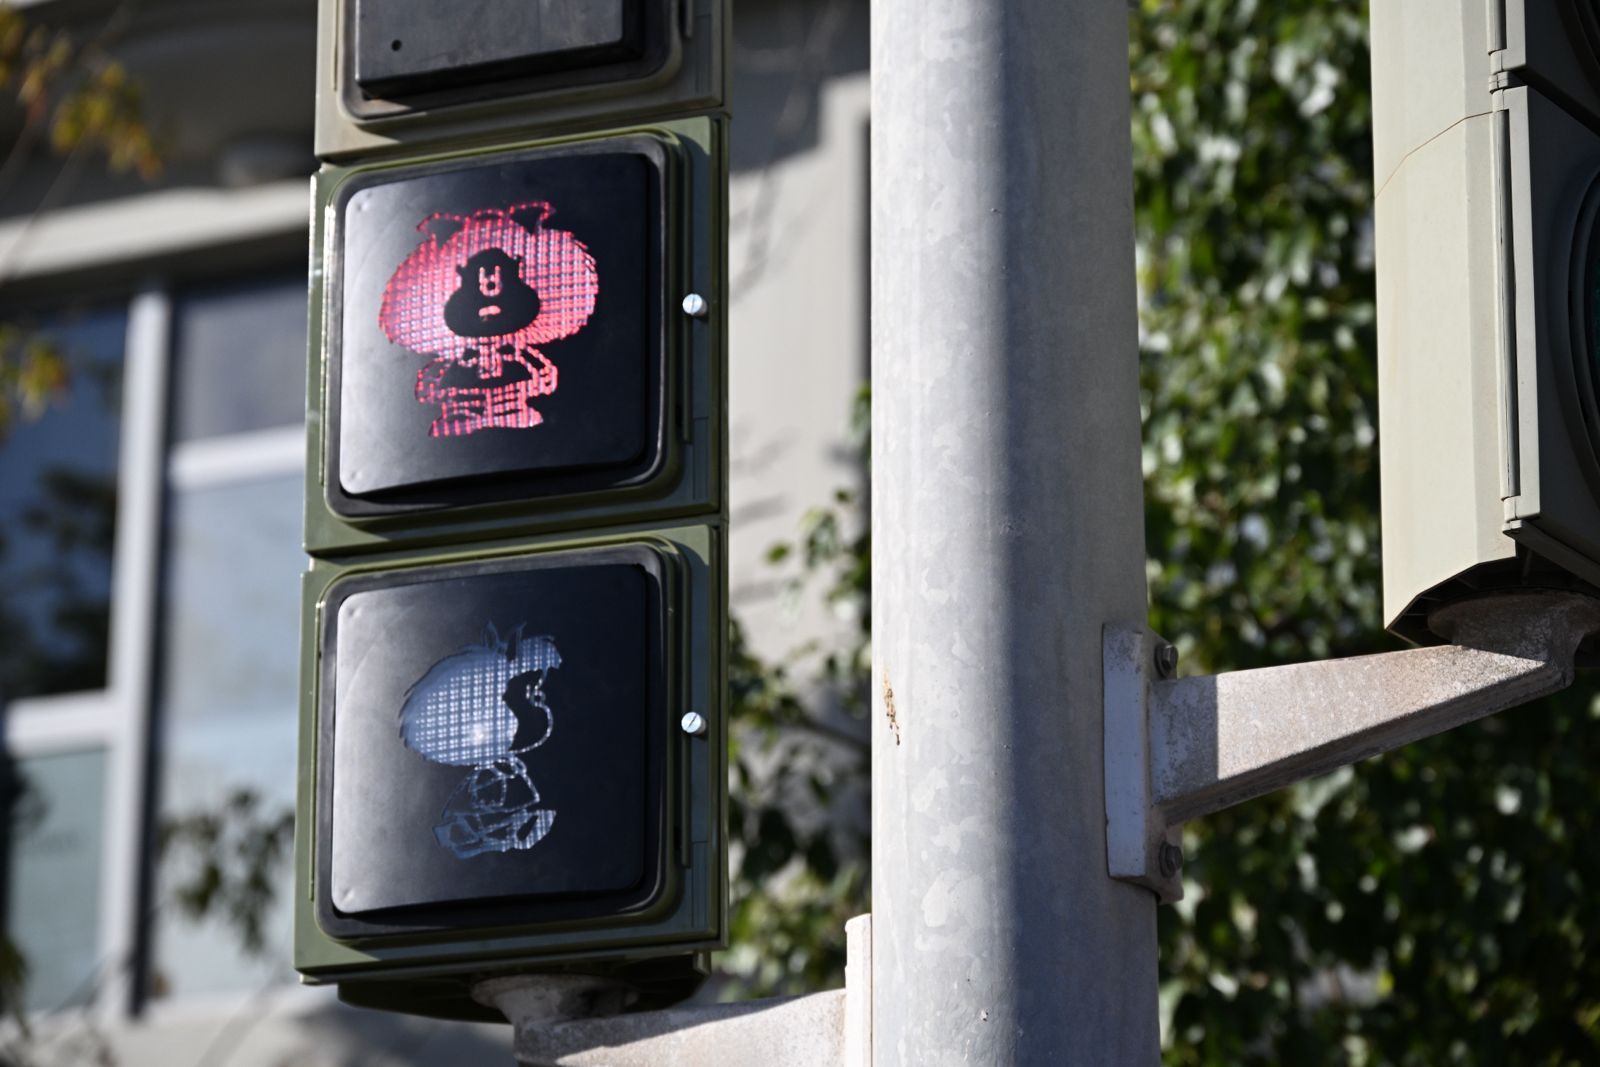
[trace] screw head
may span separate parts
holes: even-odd
[[[705,734],[708,724],[704,716],[697,712],[691,711],[684,714],[680,722],[680,726],[684,733],[694,736]]]
[[[1178,666],[1179,656],[1178,651],[1172,643],[1162,642],[1154,648],[1154,665],[1159,676],[1164,679],[1170,679],[1174,677]]]
[[[697,293],[690,293],[682,299],[682,310],[689,316],[698,318],[706,315],[709,309],[709,303],[705,297]]]
[[[1182,848],[1170,842],[1164,842],[1159,849],[1158,864],[1162,876],[1170,878],[1178,873],[1182,866],[1183,860]]]

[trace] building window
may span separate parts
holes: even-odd
[[[66,375],[36,418],[19,417],[0,440],[0,514],[6,517],[0,533],[0,631],[0,696],[9,701],[44,695],[105,689],[123,355],[127,314],[121,309],[104,309],[61,316],[36,325],[16,321],[7,326],[30,344],[50,349]]]
[[[6,925],[26,965],[23,1004],[32,1011],[51,1011],[80,1006],[92,1000],[100,966],[99,893],[102,871],[105,750],[89,748],[34,756],[16,761],[10,769],[13,796],[9,849],[12,860],[6,907]]]
[[[0,443],[0,618],[0,718],[7,741],[0,781],[8,815],[0,839],[9,857],[0,899],[6,930],[26,965],[23,1005],[45,1012],[85,1004],[95,996],[104,946],[102,895],[105,871],[105,775],[109,746],[109,641],[116,523],[126,309],[115,306],[65,312],[42,319],[12,317],[1,327],[8,343],[38,351],[61,375],[39,412],[16,412]]]
[[[27,966],[25,1004],[40,1012],[92,1004],[133,1012],[192,995],[249,992],[294,979],[289,958],[292,873],[287,838],[295,791],[304,443],[306,288],[298,263],[223,284],[146,286],[124,302],[26,327],[62,352],[72,373],[49,407],[0,440],[0,633],[0,721],[5,742],[3,790],[9,801],[0,871],[0,918]],[[208,858],[163,831],[209,818],[283,826],[279,855],[262,869],[250,932],[225,899],[199,919],[187,905],[210,857],[236,864],[229,876],[249,874],[227,837]]]
[[[240,836],[292,815],[295,798],[299,652],[298,635],[304,471],[305,281],[300,273],[182,294],[174,301],[173,444],[168,455],[157,710],[157,821],[165,826],[226,812],[235,825],[227,827],[218,850],[235,865],[228,878],[247,878],[247,857],[227,854]],[[224,913],[197,920],[169,902],[157,913],[146,989],[155,997],[252,991],[272,982],[293,981],[287,862],[274,865],[280,889],[257,917],[261,947],[253,950]],[[158,856],[155,899],[164,902],[203,873],[193,852],[170,848]]]

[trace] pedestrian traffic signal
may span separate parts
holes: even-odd
[[[314,565],[305,590],[316,628],[307,649],[315,715],[303,718],[303,750],[316,756],[302,777],[302,886],[296,966],[311,979],[339,981],[346,996],[423,1013],[476,1017],[486,1011],[469,997],[474,977],[546,967],[607,975],[640,987],[645,1003],[687,994],[703,975],[693,960],[673,969],[662,961],[720,946],[725,894],[721,677],[722,553],[713,530],[700,526],[492,550],[464,558],[421,556],[357,567]]]
[[[304,581],[300,782],[296,824],[296,967],[309,982],[336,983],[347,1001],[434,1016],[497,1018],[473,993],[484,979],[554,974],[608,985],[615,1006],[656,1007],[691,994],[726,937],[726,121],[722,107],[727,0],[604,0],[567,6],[486,0],[471,15],[419,0],[323,0],[312,235]]]
[[[613,487],[648,477],[662,465],[664,401],[663,285],[668,143],[646,138],[620,138],[596,150],[545,149],[397,173],[391,169],[351,177],[335,195],[339,324],[328,350],[329,499],[334,511],[353,516],[463,499],[531,497]]]
[[[685,577],[673,573],[673,557],[645,543],[348,578],[331,588],[323,601],[323,658],[319,747],[325,751],[317,871],[330,890],[318,901],[320,926],[355,936],[381,930],[493,925],[498,901],[516,904],[498,923],[640,912],[662,894],[668,870],[664,845],[668,630],[667,605]]]
[[[1600,351],[1595,323],[1600,274],[1600,22],[1588,4],[1513,0],[1486,9],[1439,0],[1375,6],[1373,18],[1379,353],[1386,619],[1395,631],[1416,641],[1438,642],[1427,617],[1441,603],[1501,587],[1594,588],[1600,585]]]
[[[315,303],[322,342],[310,376],[318,492],[307,495],[307,547],[314,552],[390,545],[409,538],[493,536],[509,527],[533,529],[709,512],[721,507],[721,309],[710,304],[720,266],[719,127],[712,119],[692,119],[637,130],[380,165],[326,170],[320,177]],[[697,317],[682,308],[691,293],[716,313]]]

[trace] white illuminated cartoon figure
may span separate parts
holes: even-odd
[[[408,691],[400,713],[400,735],[405,746],[434,762],[473,769],[449,796],[434,834],[439,843],[461,859],[487,852],[507,852],[532,848],[552,829],[556,811],[538,807],[540,797],[520,755],[544,744],[553,732],[553,714],[542,691],[548,670],[561,666],[561,657],[550,637],[523,637],[520,625],[503,641],[490,623],[482,644],[466,647],[435,663]]]

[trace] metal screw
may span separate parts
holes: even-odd
[[[1182,848],[1170,842],[1164,842],[1159,849],[1158,864],[1162,876],[1170,878],[1177,874],[1182,867],[1183,857]]]
[[[690,293],[683,298],[681,307],[685,314],[697,318],[705,316],[709,309],[709,303],[705,297],[697,293]]]
[[[1178,666],[1179,656],[1178,651],[1172,643],[1162,642],[1154,648],[1154,664],[1159,676],[1164,679],[1170,679],[1174,677]]]
[[[681,729],[686,733],[696,737],[706,732],[707,722],[704,716],[697,712],[691,711],[684,714],[680,722]]]

